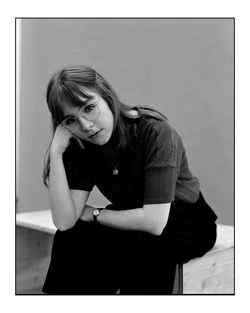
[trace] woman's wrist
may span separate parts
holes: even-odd
[[[55,158],[60,157],[58,158],[62,157],[63,153],[64,152],[58,151],[56,151],[51,149],[50,152],[50,156],[51,158]]]
[[[94,219],[93,214],[95,210],[100,210],[100,211],[105,208],[101,207],[102,208],[98,207],[94,207],[90,205],[86,204],[84,208],[83,212],[80,218],[82,220],[89,222],[94,222]]]

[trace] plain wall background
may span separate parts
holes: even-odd
[[[17,212],[48,209],[47,191],[42,182],[43,159],[45,151],[51,139],[51,130],[50,117],[45,100],[46,86],[52,74],[64,66],[76,64],[85,64],[93,67],[111,83],[122,100],[131,105],[141,104],[150,105],[166,114],[171,123],[182,137],[188,154],[189,162],[193,174],[199,178],[203,194],[218,216],[218,222],[232,225],[234,221],[234,19],[22,19],[18,26],[21,41],[20,54],[18,48],[17,67],[20,71],[17,98],[18,107],[17,122]],[[91,197],[90,202],[99,205],[108,203],[96,189]]]

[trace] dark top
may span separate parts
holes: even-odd
[[[123,151],[119,153],[111,150],[109,143],[103,146],[99,146],[88,144],[84,150],[81,150],[74,139],[71,144],[64,154],[64,161],[66,173],[70,189],[77,189],[91,191],[94,186],[97,186],[101,193],[113,204],[116,209],[121,210],[141,207],[145,204],[169,203],[177,199],[190,203],[196,202],[199,196],[199,182],[197,178],[193,176],[189,168],[186,153],[181,138],[177,133],[170,125],[168,121],[159,121],[152,117],[142,117],[132,122],[137,124],[137,130],[138,138],[131,137],[131,146],[129,146]],[[117,167],[119,172],[118,175],[113,175],[113,169]]]

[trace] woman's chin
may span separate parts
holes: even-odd
[[[104,138],[98,138],[89,142],[93,143],[91,144],[100,145],[101,146],[107,144],[109,140],[110,139]]]
[[[88,139],[88,143],[89,142],[93,144],[101,146],[106,144],[108,143],[111,136],[104,136],[106,135],[101,133],[99,136],[92,138]]]
[[[104,145],[108,143],[110,139],[112,134],[107,133],[103,128],[97,135],[91,137],[87,137],[79,133],[80,134],[76,134],[76,137],[81,140],[95,145]]]

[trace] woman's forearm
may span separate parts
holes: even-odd
[[[70,228],[75,224],[76,218],[76,211],[71,195],[68,184],[64,166],[62,157],[62,153],[50,153],[50,163],[49,190],[49,202],[52,215],[53,221],[56,227],[60,230],[64,230]]]
[[[123,230],[131,230],[144,231],[150,233],[154,235],[160,235],[167,222],[168,217],[169,213],[170,204],[166,203],[165,204],[149,205],[143,208],[138,208],[129,210],[117,211],[106,209],[102,210],[100,215],[98,217],[98,222],[106,226],[117,228]]]

